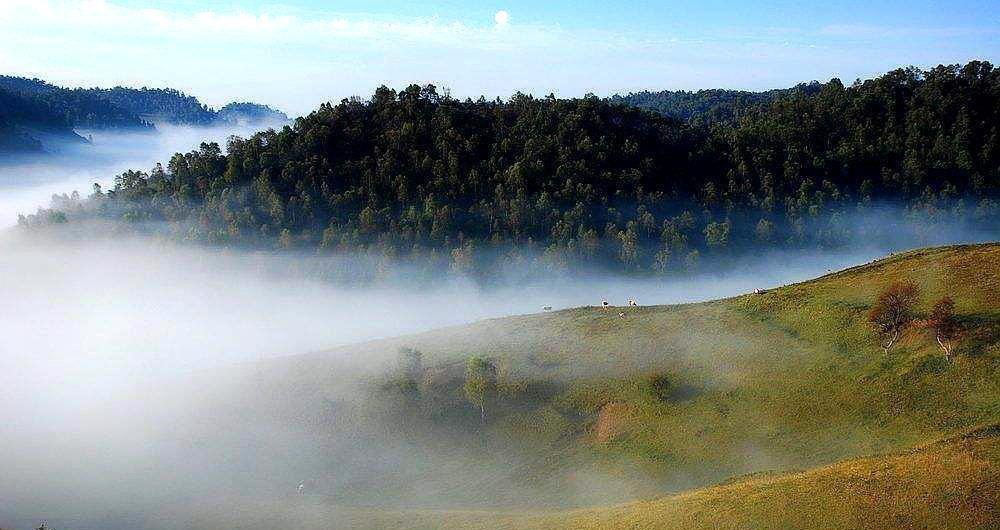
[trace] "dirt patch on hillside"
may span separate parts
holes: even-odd
[[[631,409],[627,404],[618,402],[613,402],[605,405],[600,409],[594,429],[595,436],[598,443],[606,443],[613,440],[628,431],[633,422],[633,415]]]

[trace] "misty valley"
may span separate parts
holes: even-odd
[[[334,528],[417,529],[997,528],[1000,509],[1000,70],[984,60],[960,64],[901,68],[846,84],[837,78],[769,90],[648,91],[582,96],[457,97],[433,84],[413,84],[325,103],[294,119],[267,105],[236,100],[215,108],[174,88],[68,88],[30,77],[0,76],[0,528],[69,530]]]

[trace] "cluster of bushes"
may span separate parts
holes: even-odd
[[[428,367],[424,365],[422,352],[412,348],[400,348],[397,368],[385,377],[377,387],[374,402],[388,407],[379,413],[389,416],[390,423],[402,425],[418,422],[429,428],[459,425],[486,424],[497,418],[513,413],[534,409],[547,403],[560,392],[560,385],[550,381],[514,377],[507,361],[472,355],[463,362]]]

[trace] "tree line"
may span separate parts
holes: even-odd
[[[799,93],[812,94],[817,92],[823,87],[818,81],[803,83],[789,89],[778,89],[756,92],[742,90],[708,89],[693,91],[645,91],[630,93],[626,95],[615,95],[609,98],[609,102],[638,107],[677,119],[703,124],[738,122],[742,111],[769,104],[777,99]]]
[[[537,98],[519,93],[507,100],[456,100],[428,85],[396,91],[382,86],[367,100],[356,98],[326,104],[288,127],[230,140],[224,151],[218,144],[205,144],[147,172],[129,171],[119,176],[113,189],[97,191],[85,200],[62,196],[57,207],[66,219],[96,217],[121,221],[137,230],[157,230],[179,239],[222,245],[329,252],[366,252],[387,262],[416,260],[464,272],[489,271],[498,264],[529,261],[559,268],[583,264],[634,272],[665,274],[693,270],[703,261],[771,247],[833,247],[881,232],[927,231],[944,222],[990,230],[996,227],[1000,184],[1000,71],[985,61],[926,69],[907,68],[846,86],[838,79],[777,94],[740,106],[739,116],[721,120],[682,119],[591,96],[577,99]],[[889,203],[901,209],[890,218],[879,217],[879,208]],[[22,218],[24,226],[45,223],[50,214]]]
[[[75,129],[104,129],[150,131],[155,130],[154,122],[177,125],[206,126],[217,124],[284,122],[289,121],[285,114],[266,106],[252,103],[232,103],[216,111],[193,97],[174,89],[134,88],[121,87],[105,88],[63,88],[41,80],[0,75],[0,152],[41,151],[45,147],[39,133],[57,133],[69,137]]]

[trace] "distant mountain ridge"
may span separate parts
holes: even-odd
[[[284,113],[256,103],[232,103],[217,111],[202,103],[196,98],[174,89],[113,87],[109,88],[66,88],[51,84],[42,80],[0,75],[0,153],[25,153],[49,151],[61,140],[77,143],[86,143],[85,139],[75,133],[76,129],[155,131],[155,123],[194,126],[208,126],[223,124],[285,122],[289,119]]]
[[[221,108],[216,114],[216,119],[227,122],[237,124],[257,124],[275,121],[283,122],[289,121],[289,117],[285,113],[265,105],[249,102],[232,102]]]
[[[87,93],[99,98],[104,98],[116,106],[136,115],[147,121],[184,125],[208,126],[213,124],[216,119],[215,112],[196,98],[174,89],[152,89],[144,87],[139,89],[117,86],[110,89],[86,89]]]
[[[802,83],[790,88],[755,91],[721,89],[701,89],[696,91],[672,90],[654,91],[642,91],[622,95],[616,94],[607,99],[611,103],[628,105],[655,112],[674,119],[706,124],[724,122],[728,123],[738,120],[741,110],[770,104],[781,98],[797,95],[816,95],[822,88],[823,84],[817,81]]]

